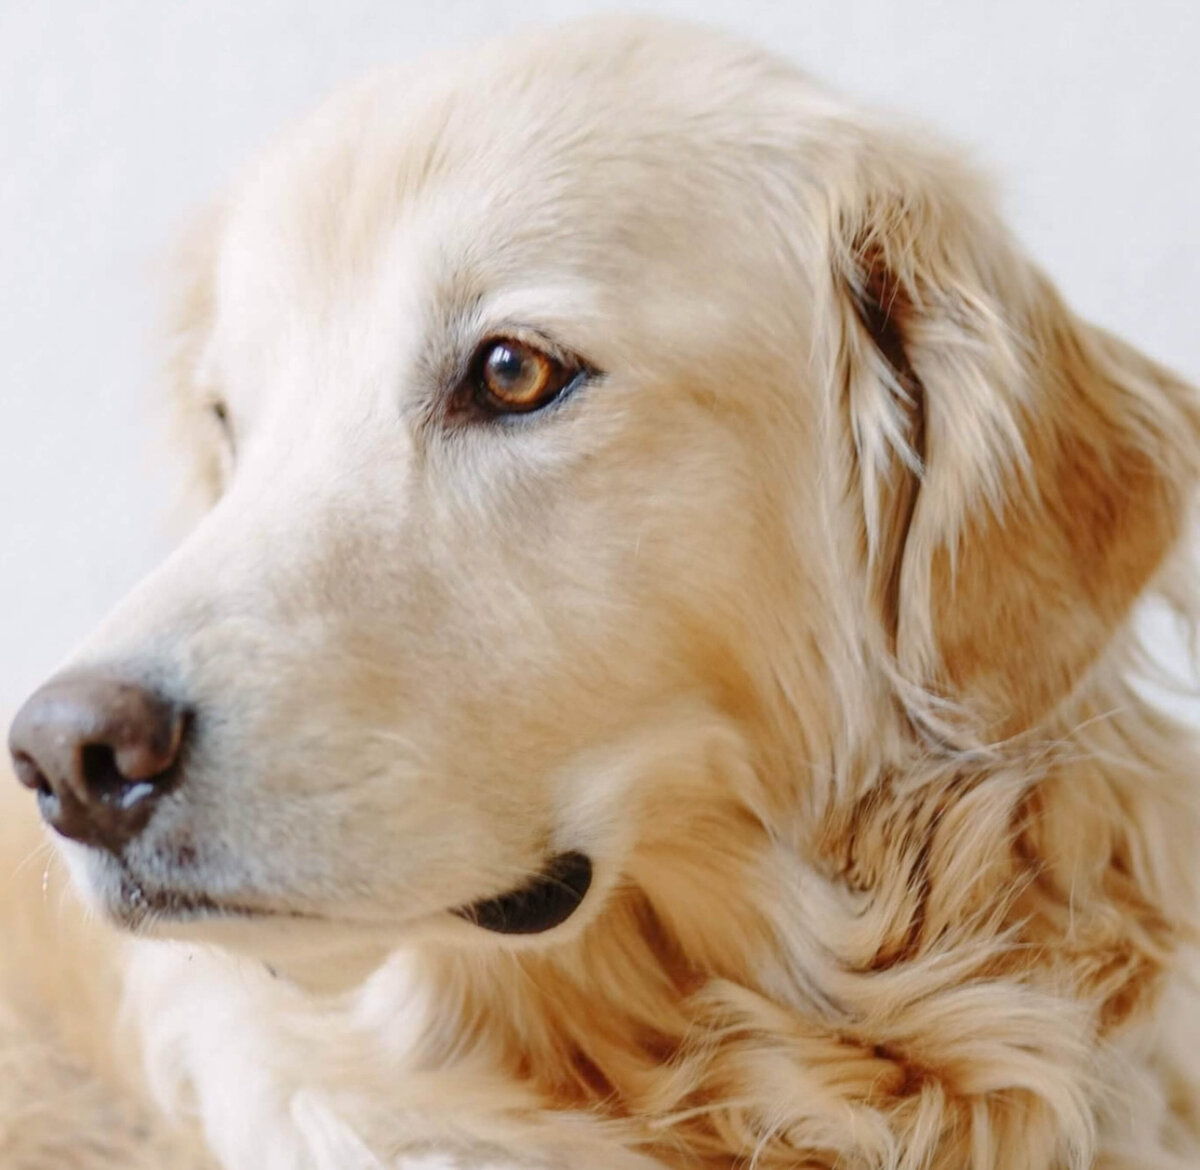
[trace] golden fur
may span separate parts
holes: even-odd
[[[177,414],[214,512],[80,653],[77,662],[144,664],[210,711],[187,783],[139,877],[311,918],[171,923],[131,912],[99,859],[66,850],[75,881],[92,905],[155,938],[119,939],[38,890],[50,855],[26,862],[3,904],[0,1160],[6,1170],[220,1165],[230,1169],[459,1166],[759,1170],[1189,1170],[1200,1163],[1200,1006],[1195,988],[1197,747],[1140,689],[1134,605],[1159,594],[1189,622],[1195,590],[1184,555],[1200,465],[1200,405],[1190,387],[1070,312],[997,220],[985,189],[958,159],[829,95],[782,63],[715,34],[659,23],[611,21],[536,34],[416,77],[385,73],[334,100],[256,167],[188,243],[177,328]],[[526,328],[604,369],[604,379],[529,426],[449,431],[430,402],[464,346],[500,326]],[[529,941],[497,938],[443,913],[530,873],[546,846],[588,850],[596,887],[566,925]],[[6,795],[4,851],[17,864],[29,839]],[[219,396],[235,421],[232,451],[204,412]],[[136,1086],[142,1068],[164,1114],[152,1113]],[[124,996],[117,1036],[96,1024]]]

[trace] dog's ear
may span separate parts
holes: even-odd
[[[910,710],[965,713],[988,742],[1034,727],[1068,696],[1130,615],[1131,608],[1181,534],[1197,473],[1200,414],[1191,388],[1117,340],[1075,318],[990,213],[986,194],[957,162],[877,146],[830,203],[837,351],[831,360],[855,466],[852,488],[862,524],[862,546],[873,612],[880,621],[897,683]]]

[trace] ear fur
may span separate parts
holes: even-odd
[[[914,151],[872,158],[834,216],[833,265],[841,300],[840,384],[855,457],[869,589],[905,707],[927,730],[957,739],[967,718],[977,741],[996,742],[1035,727],[1069,697],[1119,629],[1183,532],[1200,462],[1200,410],[1193,389],[1128,346],[1074,317],[1042,275],[1023,258],[989,209],[986,195],[959,164]]]

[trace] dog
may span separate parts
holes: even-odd
[[[249,170],[184,242],[173,322],[172,403],[204,518],[12,721],[3,854],[18,872],[3,894],[0,1159],[9,1170],[73,1167],[378,1168],[1118,1170],[1200,1165],[1196,742],[1148,698],[1134,612],[1161,597],[1194,629],[1196,582],[1187,557],[1200,465],[1200,399],[1180,378],[1073,314],[999,221],[985,183],[952,151],[834,96],[784,62],[715,31],[612,17],[518,36],[425,69],[382,71],[332,99]],[[53,855],[37,851],[34,804],[54,836]]]

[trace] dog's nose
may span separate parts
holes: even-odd
[[[33,694],[19,711],[10,730],[9,747],[20,783],[37,792],[40,810],[47,823],[64,837],[118,852],[145,826],[159,798],[174,785],[186,721],[185,712],[164,697],[131,682],[94,673],[77,673],[53,679]]]

